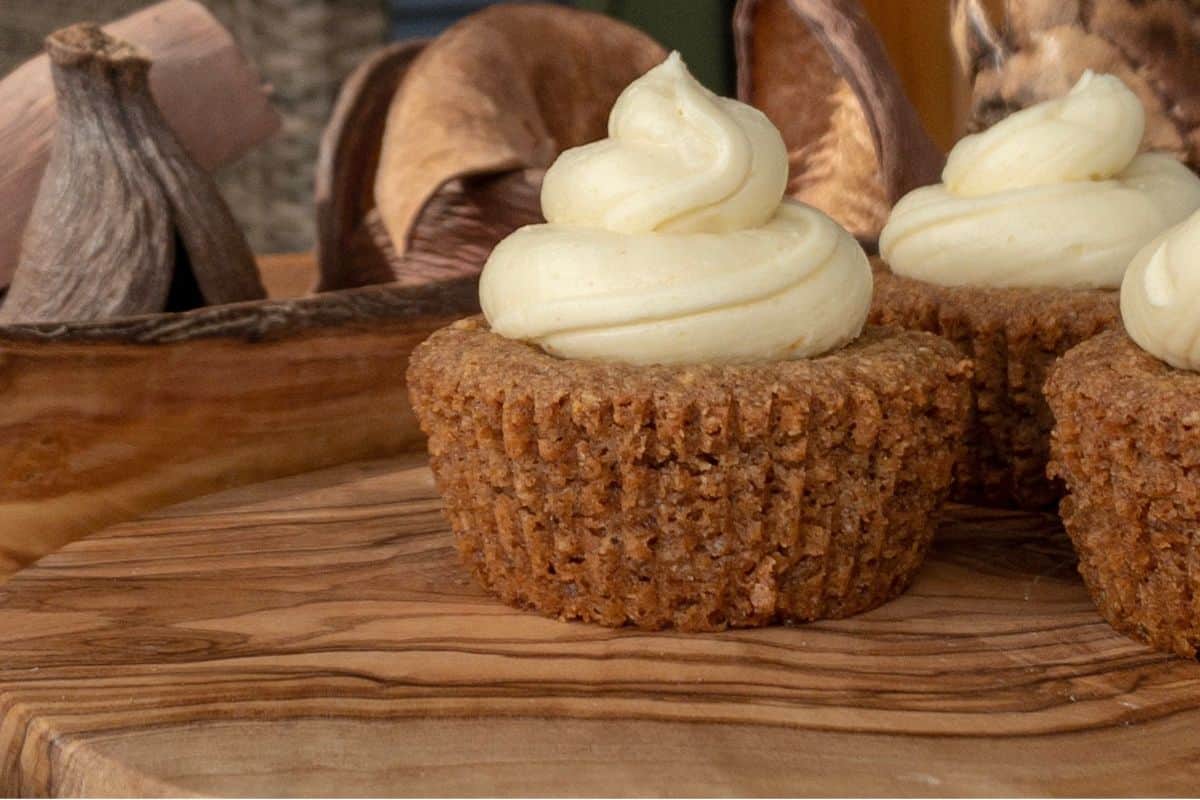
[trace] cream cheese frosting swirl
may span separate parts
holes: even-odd
[[[897,203],[880,238],[880,252],[895,273],[937,284],[1004,287],[1117,288],[1132,256],[1150,240],[1200,207],[1200,179],[1171,157],[1156,153],[1136,154],[1146,125],[1141,101],[1116,77],[1087,72],[1068,95],[1016,112],[984,132],[963,138],[952,150],[943,174],[943,183],[913,191]]]
[[[480,303],[494,333],[532,342],[557,356],[647,364],[728,363],[810,357],[832,350],[857,337],[866,319],[872,288],[871,270],[862,248],[845,230],[814,208],[782,200],[787,178],[787,153],[780,134],[761,112],[737,101],[718,97],[697,83],[676,53],[628,86],[611,109],[608,138],[562,153],[545,175],[541,198],[546,223],[522,228],[497,245],[489,258],[480,281]]]
[[[1140,251],[1129,266],[1121,286],[1120,307],[1126,331],[1141,348],[1178,369],[1200,370],[1200,212],[1158,237]]]

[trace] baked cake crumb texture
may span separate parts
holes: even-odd
[[[1043,395],[1043,385],[1054,360],[1076,345],[1119,324],[1117,292],[1102,290],[1042,289],[1035,290],[939,286],[895,275],[877,262],[870,323],[933,332],[955,343],[974,364],[972,418],[967,433],[963,459],[957,467],[952,498],[958,502],[1035,510],[1052,508],[1063,494],[1063,485],[1046,474],[1053,417]]]
[[[506,601],[556,617],[654,629],[706,630],[845,616],[874,607],[902,592],[925,557],[963,440],[969,394],[969,365],[949,343],[924,333],[869,331],[856,343],[825,358],[740,366],[650,367],[556,359],[528,345],[498,337],[477,318],[439,331],[414,353],[408,378],[414,407],[428,437],[431,463],[462,556],[479,581]]]
[[[1173,369],[1140,349],[1120,330],[1094,338],[1071,351],[1053,369],[1045,391],[1056,420],[1050,471],[1065,480],[1070,492],[1059,511],[1080,558],[1079,570],[1101,614],[1113,626],[1160,649],[1193,659],[1200,643],[1200,375]]]

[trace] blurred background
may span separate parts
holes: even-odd
[[[274,100],[285,122],[281,134],[217,176],[225,195],[257,252],[296,252],[313,247],[312,183],[319,138],[342,80],[363,58],[387,40],[431,36],[493,0],[201,0],[228,27],[274,88]],[[948,39],[948,0],[861,0],[882,35],[894,63],[932,136],[947,149],[959,132],[965,111],[966,87],[957,74]],[[735,0],[556,0],[620,18],[648,32],[666,46],[680,50],[695,74],[715,91],[729,96],[734,90],[734,63],[730,22]],[[83,20],[106,22],[149,4],[148,0],[0,0],[0,76],[39,51],[43,37],[58,27]]]

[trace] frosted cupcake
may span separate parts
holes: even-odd
[[[1116,628],[1160,648],[1193,659],[1200,648],[1200,373],[1200,220],[1199,213],[1145,247],[1132,262],[1121,286],[1120,305],[1125,330],[1105,333],[1068,352],[1053,369],[1045,391],[1055,417],[1051,471],[1064,479],[1069,493],[1060,506],[1064,523],[1080,557],[1079,569],[1100,612]]]
[[[844,616],[874,607],[904,590],[923,561],[966,423],[969,369],[953,346],[930,334],[863,329],[873,286],[868,260],[854,239],[829,218],[807,206],[782,201],[788,161],[780,135],[759,111],[704,90],[675,54],[626,88],[611,112],[608,139],[565,152],[547,173],[541,198],[547,224],[522,228],[496,247],[480,280],[484,318],[469,319],[438,332],[415,352],[408,375],[413,405],[429,439],[430,461],[463,557],[480,582],[509,603],[568,619],[695,631]]]
[[[1115,77],[1087,73],[1067,96],[1017,112],[983,133],[961,139],[951,153],[940,184],[916,190],[898,202],[880,238],[883,267],[877,271],[871,322],[936,332],[958,343],[975,363],[973,420],[968,434],[967,457],[957,469],[955,499],[1035,509],[1051,505],[1061,496],[1061,486],[1045,475],[1052,419],[1041,390],[1049,367],[1063,352],[1117,323],[1117,289],[1131,257],[1146,243],[1200,207],[1200,179],[1168,155],[1137,152],[1144,128],[1144,111],[1138,99]]]

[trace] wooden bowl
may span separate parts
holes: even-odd
[[[473,282],[457,281],[429,287],[378,286],[291,299],[276,299],[95,323],[0,327],[0,576],[92,530],[156,506],[219,489],[351,460],[393,454],[422,441],[407,402],[404,380],[410,350],[435,329],[471,311],[476,301]],[[316,276],[310,259],[298,267],[306,283]]]

